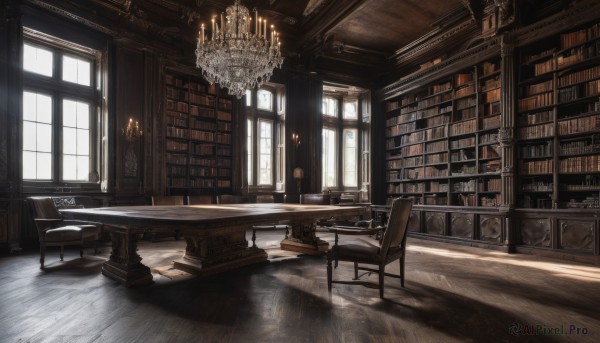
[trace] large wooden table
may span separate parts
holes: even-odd
[[[315,222],[320,219],[333,217],[342,219],[366,214],[366,208],[357,206],[325,206],[324,205],[271,204],[196,205],[190,206],[133,206],[61,210],[67,215],[76,219],[97,221],[105,224],[104,229],[110,231],[112,242],[112,251],[109,259],[103,266],[102,273],[129,286],[152,282],[152,275],[149,268],[141,263],[142,258],[137,254],[137,239],[140,234],[147,232],[172,232],[178,229],[187,242],[185,254],[174,263],[177,268],[196,271],[203,275],[207,275],[266,260],[267,256],[265,251],[257,247],[249,247],[246,238],[246,231],[251,225],[276,223],[285,220],[292,228],[292,234],[281,242],[281,248],[308,254],[320,254],[328,248],[328,243],[318,238],[315,233]]]

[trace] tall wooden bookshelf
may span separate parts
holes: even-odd
[[[386,151],[387,197],[409,196],[414,198],[416,204],[430,205],[481,207],[496,207],[500,205],[501,182],[500,177],[501,159],[498,141],[501,113],[500,59],[498,58],[478,64],[386,102],[386,127],[387,134]]]
[[[203,81],[185,75],[167,71],[165,75],[166,121],[166,193],[179,195],[208,194],[213,195],[231,192],[232,172],[232,99],[221,94],[216,86],[207,84]]]
[[[518,190],[524,194],[518,205],[524,208],[600,208],[600,65],[600,24],[591,24],[574,30],[550,37],[521,49],[519,76],[519,89],[517,109],[518,138],[518,168],[520,179]]]

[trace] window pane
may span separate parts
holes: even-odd
[[[28,92],[24,92],[23,97],[23,120],[36,121],[37,117],[36,109],[37,101],[36,97],[37,95],[36,93]]]
[[[36,179],[36,169],[37,171],[36,162],[36,152],[27,151],[23,151],[23,179]]]
[[[76,129],[72,128],[65,128],[67,127],[63,128],[63,154],[76,154],[77,152],[77,133]]]
[[[77,159],[75,155],[63,155],[63,167],[62,176],[63,180],[70,181],[76,180],[77,174]]]
[[[82,102],[78,102],[77,105],[77,127],[83,129],[88,129],[89,127],[90,108],[89,104]]]
[[[251,99],[252,94],[251,90],[246,90],[246,106],[252,106],[252,97]]]
[[[253,185],[253,167],[252,169],[253,161],[253,145],[252,128],[252,124],[253,124],[252,120],[247,120],[247,151],[248,155],[247,160],[247,168],[248,180],[247,180],[249,185]]]
[[[77,180],[82,181],[88,181],[89,177],[89,157],[87,156],[78,156],[77,159]]]
[[[43,153],[37,152],[37,180],[48,180],[52,178],[52,153]]]
[[[343,173],[343,185],[346,187],[357,187],[357,129],[344,129],[343,152],[344,153],[343,160],[344,169]]]
[[[63,67],[62,65],[63,73],[63,80],[66,81],[75,83],[86,86],[90,86],[90,62],[85,60],[80,59],[68,56],[63,56]]]
[[[322,109],[323,115],[337,117],[337,99],[330,97],[324,97],[323,100],[323,104]]]
[[[356,100],[352,100],[350,101],[346,101],[344,102],[343,115],[343,119],[354,119],[354,120],[358,119],[358,111],[357,109],[358,105],[358,101]]]
[[[261,89],[257,92],[257,109],[272,111],[273,109],[273,93],[267,90]]]
[[[77,127],[77,103],[74,101],[65,99],[64,101],[63,99],[63,126],[68,127],[73,127],[71,128]]]
[[[272,176],[272,122],[265,120],[259,120],[259,176],[259,185],[273,185]]]
[[[36,110],[37,114],[37,121],[40,122],[50,124],[52,123],[52,98],[49,96],[41,94],[37,94],[36,99],[37,97],[37,106]]]
[[[48,152],[52,152],[52,125],[37,123],[37,151]]]
[[[33,122],[25,121],[23,123],[23,150],[30,151],[36,151],[37,143],[36,144],[37,139],[37,135],[36,131],[37,124]]]
[[[336,134],[335,130],[324,128],[323,131],[323,147],[322,164],[323,172],[322,176],[323,184],[323,188],[332,187],[336,187],[337,183],[337,179],[336,170],[337,160],[335,138]]]
[[[77,129],[77,155],[89,155],[89,130],[81,129]]]
[[[52,77],[53,73],[53,55],[51,51],[46,49],[35,47],[28,44],[24,44],[23,55],[23,69],[34,73],[50,77]]]

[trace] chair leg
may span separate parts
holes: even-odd
[[[358,263],[356,262],[354,262],[354,280],[358,280],[359,279],[358,274]]]
[[[328,291],[331,292],[332,288],[332,263],[331,258],[332,257],[328,256],[327,263],[327,277]]]
[[[256,247],[255,241],[256,239],[256,231],[257,230],[253,229],[252,234],[252,247]]]
[[[401,283],[401,287],[404,288],[404,279],[405,269],[404,262],[404,258],[402,258],[399,260],[400,268],[400,273]]]
[[[65,246],[61,245],[60,250],[60,260],[63,261],[64,255],[64,247]]]
[[[45,253],[45,249],[46,249],[44,244],[41,244],[40,247],[40,262],[41,266],[40,268],[44,269]]]
[[[385,265],[381,265],[379,269],[379,284],[380,298],[383,298],[384,292],[384,285],[385,269]]]

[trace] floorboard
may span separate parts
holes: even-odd
[[[357,286],[335,284],[331,295],[326,289],[326,258],[300,255],[278,249],[281,233],[260,232],[256,245],[268,249],[269,262],[205,278],[184,274],[154,274],[154,284],[145,287],[127,288],[100,274],[102,264],[107,258],[110,248],[106,245],[96,257],[88,250],[81,260],[77,250],[67,250],[63,262],[59,261],[58,250],[49,250],[46,255],[46,271],[39,270],[37,251],[25,251],[18,255],[0,258],[0,342],[331,342],[600,342],[600,269],[596,266],[519,254],[510,255],[500,252],[409,238],[406,266],[406,288],[401,288],[398,279],[386,278],[385,299],[380,299],[378,290]],[[185,250],[185,241],[166,240],[159,242],[141,241],[139,252],[145,264],[152,268],[166,267]],[[351,278],[353,266],[341,262],[333,278]],[[398,272],[398,263],[393,263],[387,268],[394,273]],[[331,236],[320,233],[321,238],[331,241]],[[562,328],[562,332],[547,332]]]

